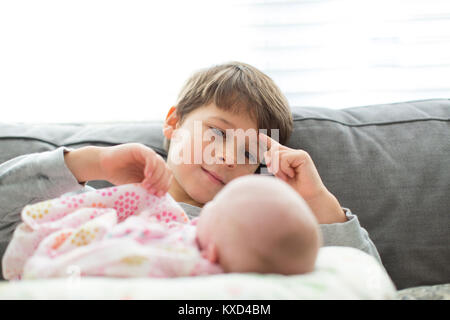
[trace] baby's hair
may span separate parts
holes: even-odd
[[[176,105],[176,112],[181,124],[187,115],[197,108],[213,103],[219,108],[237,114],[247,114],[255,120],[259,129],[266,129],[269,136],[271,129],[279,129],[279,142],[285,144],[291,135],[293,124],[292,114],[287,100],[273,80],[253,66],[240,62],[233,61],[197,71],[186,81],[179,94]],[[164,139],[164,148],[167,153],[171,141]]]
[[[226,272],[251,272],[293,274],[308,272],[313,268],[319,246],[321,242],[319,227],[313,213],[304,200],[292,187],[282,180],[263,176],[248,175],[233,180],[222,189],[213,201],[212,206],[206,207],[214,225],[220,226],[212,236],[218,251],[218,259]]]

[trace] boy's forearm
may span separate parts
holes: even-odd
[[[101,147],[87,146],[66,153],[64,157],[66,165],[75,177],[80,183],[85,182],[92,180],[103,180],[102,171],[100,165],[100,157]]]
[[[307,201],[307,203],[315,215],[320,225],[321,224],[342,223],[348,221],[344,211],[341,207],[336,197],[327,190],[322,193],[314,198]]]

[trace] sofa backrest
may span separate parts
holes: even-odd
[[[409,102],[361,107],[338,110],[311,108],[293,108],[295,129],[288,146],[307,151],[314,161],[325,185],[337,198],[343,207],[350,208],[358,217],[362,226],[368,231],[380,254],[383,264],[398,288],[450,282],[450,196],[450,99]]]
[[[336,110],[323,108],[293,107],[294,131],[287,145],[293,148],[306,150],[312,157],[326,186],[338,199],[343,207],[349,208],[359,217],[361,224],[368,232],[377,247],[384,265],[398,289],[414,286],[445,283],[450,283],[450,245],[450,99],[429,100],[359,107]],[[162,128],[162,122],[153,122],[70,124],[10,124],[0,123],[0,163],[19,155],[50,150],[62,145],[76,148],[87,145],[106,146],[129,142],[142,142],[164,156]],[[93,181],[88,184],[97,188],[110,186],[106,181]]]

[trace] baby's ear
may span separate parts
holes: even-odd
[[[203,254],[204,257],[212,263],[217,263],[218,261],[218,255],[217,246],[212,242],[210,242],[207,247]]]

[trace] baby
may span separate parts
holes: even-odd
[[[290,274],[302,274],[313,270],[321,239],[318,225],[313,214],[301,197],[283,181],[269,177],[252,175],[238,178],[228,183],[202,210],[200,217],[190,220],[168,193],[160,198],[150,194],[138,184],[132,184],[98,190],[73,196],[66,196],[25,207],[22,212],[23,223],[18,226],[3,258],[3,271],[5,279],[39,278],[68,276],[68,271],[77,267],[81,276],[150,277],[172,277],[202,275],[226,272],[246,272]]]
[[[318,250],[321,245],[321,237],[318,224],[312,212],[300,196],[289,186],[281,180],[266,176],[250,175],[233,180],[217,194],[215,198],[204,206],[197,224],[197,235],[198,245],[202,255],[212,262],[218,262],[225,272],[246,272],[292,274],[299,274],[309,272],[313,270]]]

